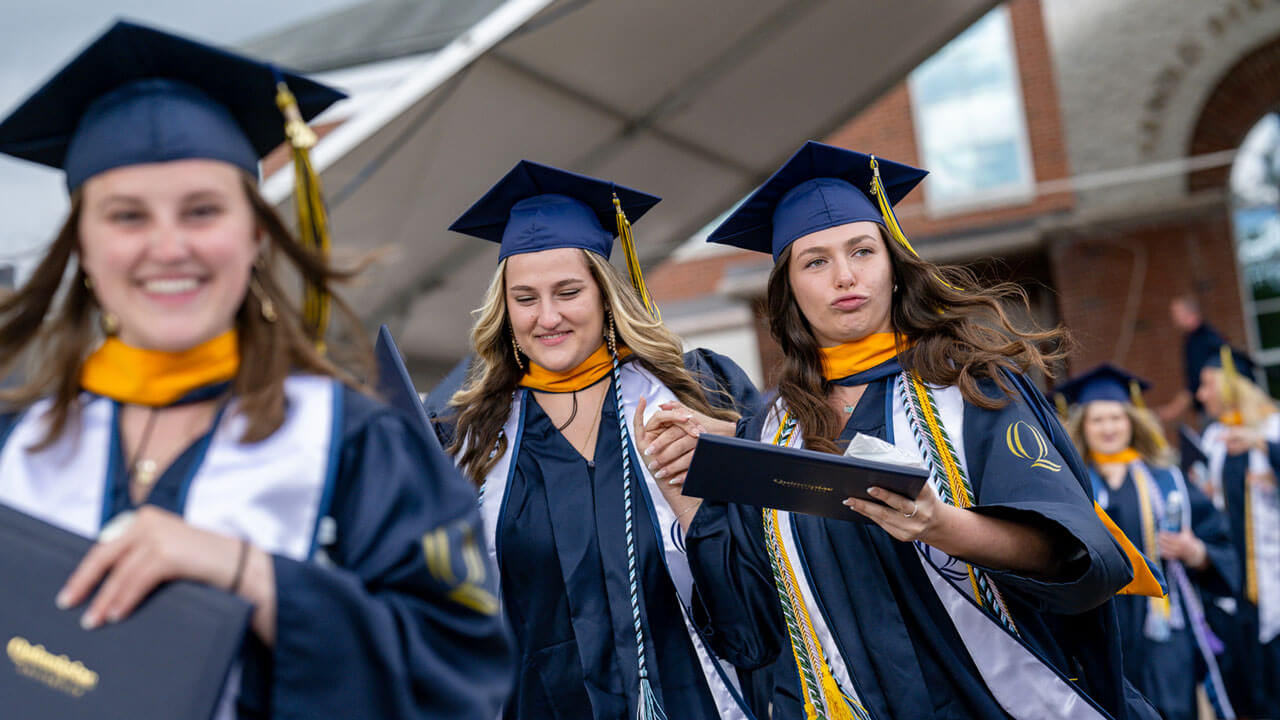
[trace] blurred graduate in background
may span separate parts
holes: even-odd
[[[0,502],[92,539],[111,526],[69,579],[55,602],[81,613],[86,630],[122,620],[162,582],[185,579],[225,589],[254,604],[251,627],[216,714],[216,718],[493,718],[510,686],[510,646],[497,612],[495,575],[484,551],[474,493],[446,457],[401,415],[368,395],[355,374],[369,367],[367,335],[329,284],[348,275],[328,266],[320,189],[305,160],[314,138],[304,123],[343,96],[333,89],[234,54],[123,21],[103,34],[0,123],[0,152],[64,170],[72,206],[66,222],[28,283],[0,303],[0,375],[27,359],[24,381],[3,393],[5,413],[0,419]],[[295,199],[310,218],[296,238],[257,190],[259,159],[286,140],[286,119],[304,196]],[[331,300],[348,341],[364,342],[358,357],[341,364],[323,352]],[[305,302],[296,302],[284,288],[286,272],[306,283]]]
[[[1213,420],[1203,431],[1201,447],[1208,459],[1203,489],[1228,519],[1231,545],[1242,572],[1241,588],[1236,597],[1219,601],[1208,611],[1214,628],[1227,645],[1221,666],[1233,705],[1240,717],[1261,718],[1280,717],[1280,592],[1280,508],[1276,480],[1280,465],[1280,413],[1272,400],[1251,380],[1253,365],[1247,356],[1223,345],[1202,370],[1197,397]]]
[[[1096,499],[1125,534],[1137,542],[1147,558],[1161,562],[1170,594],[1161,598],[1125,596],[1116,599],[1126,676],[1168,720],[1194,720],[1197,716],[1196,686],[1202,682],[1219,718],[1235,718],[1216,659],[1223,646],[1207,625],[1201,595],[1232,598],[1239,589],[1239,565],[1229,537],[1226,519],[1200,489],[1187,482],[1175,465],[1154,415],[1136,402],[1149,384],[1121,369],[1105,364],[1062,384],[1057,390],[1071,407],[1066,427],[1089,468]]]

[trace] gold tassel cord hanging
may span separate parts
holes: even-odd
[[[285,133],[292,151],[295,181],[294,195],[298,218],[298,234],[302,245],[322,258],[327,258],[330,250],[330,233],[321,182],[310,160],[310,150],[317,143],[318,137],[303,119],[296,99],[283,80],[278,80],[276,102],[285,119]],[[304,328],[322,352],[325,348],[324,339],[329,319],[329,297],[320,287],[308,281],[304,286],[303,316]]]
[[[1131,379],[1129,383],[1129,390],[1132,404],[1140,410],[1147,411],[1147,407],[1139,381]],[[1164,436],[1162,431],[1156,433],[1154,439],[1158,449],[1163,450],[1169,446]]]
[[[630,279],[646,310],[654,320],[661,320],[660,312],[651,297],[645,284],[629,221],[626,216],[619,199],[615,192],[612,197],[618,234],[624,253],[625,260]]]
[[[870,157],[870,164],[873,174],[871,185],[871,193],[875,198],[879,211],[885,222],[885,226],[891,238],[907,250],[913,257],[921,257],[907,239],[897,220],[890,200],[881,179],[878,162],[874,155]],[[939,279],[942,283],[953,290],[961,290],[940,278]]]
[[[1220,349],[1223,377],[1221,388],[1222,403],[1225,410],[1222,420],[1226,425],[1238,426],[1243,424],[1243,417],[1238,406],[1238,372],[1229,346],[1223,345]]]
[[[1054,398],[1055,406],[1060,419],[1064,424],[1067,422],[1069,415],[1069,407],[1066,399],[1063,393],[1055,393]]]
[[[918,258],[919,256],[907,239],[897,220],[881,179],[878,162],[872,155],[870,162],[873,175],[871,191],[876,200],[880,213],[885,220],[887,229],[891,237],[910,252],[914,256]]]

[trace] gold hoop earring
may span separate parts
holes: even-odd
[[[607,329],[607,334],[605,338],[611,355],[616,357],[617,353],[616,334],[616,330],[613,316],[611,311],[606,311]]]
[[[514,330],[511,330],[510,334],[513,352],[513,356],[517,365],[522,372],[525,372],[525,367],[521,357],[521,350],[515,337]]]
[[[83,278],[83,283],[85,288],[91,291],[94,289],[94,285],[92,277],[86,274],[85,274]]]
[[[249,284],[251,293],[255,296],[259,303],[261,316],[266,323],[274,323],[278,320],[278,315],[273,302],[262,287],[258,280],[256,274],[251,274]]]

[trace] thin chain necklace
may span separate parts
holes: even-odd
[[[151,407],[139,441],[135,449],[133,459],[126,464],[129,481],[137,484],[143,488],[150,488],[155,482],[159,465],[154,459],[143,457],[156,423],[157,414],[157,408]]]

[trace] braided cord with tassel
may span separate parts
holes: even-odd
[[[783,616],[787,626],[790,644],[803,688],[805,715],[806,720],[870,720],[870,714],[859,701],[841,688],[827,660],[815,631],[791,561],[784,548],[778,522],[778,510],[766,508],[762,510],[766,546]],[[790,445],[797,423],[790,413],[784,413],[774,440],[775,445],[786,447]]]
[[[639,680],[638,720],[666,720],[666,716],[650,682],[647,669],[644,634],[640,607],[635,539],[634,534],[634,516],[632,496],[632,472],[630,452],[631,446],[627,424],[623,415],[623,401],[620,365],[615,345],[610,343],[612,362],[612,380],[614,388],[620,434],[624,492],[624,519],[630,603],[632,611],[637,652]]]
[[[936,412],[936,404],[929,389],[915,372],[902,372],[898,384],[907,411],[907,418],[920,451],[927,461],[934,486],[941,500],[954,507],[967,508],[973,505],[975,500],[971,486],[951,441]],[[965,563],[974,598],[981,607],[998,620],[1010,631],[1017,634],[1017,629],[998,589],[980,569]]]
[[[318,141],[317,134],[305,123],[296,99],[278,73],[276,103],[285,118],[285,133],[291,149],[295,180],[294,197],[298,219],[298,234],[302,246],[322,259],[327,258],[330,248],[330,235],[327,210],[324,201],[321,181],[310,160],[310,150]],[[324,339],[329,319],[329,297],[320,287],[307,281],[304,288],[303,315],[304,328],[320,350],[324,352]]]

